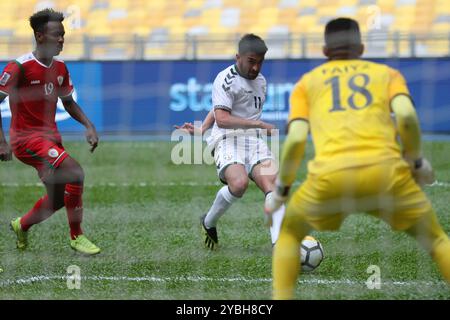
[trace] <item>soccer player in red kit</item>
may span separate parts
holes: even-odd
[[[65,110],[76,120],[86,127],[86,137],[93,153],[98,143],[98,136],[95,128],[72,97],[73,87],[68,70],[64,62],[54,57],[62,51],[64,42],[63,14],[48,8],[33,14],[29,19],[36,41],[36,50],[9,63],[5,68],[0,78],[0,102],[8,96],[12,115],[10,131],[10,147],[6,142],[0,120],[0,160],[5,161],[11,160],[11,152],[21,161],[35,168],[48,193],[36,202],[33,208],[25,215],[11,221],[11,227],[17,237],[17,247],[24,250],[27,246],[27,232],[32,225],[39,223],[48,218],[61,207],[66,207],[71,236],[70,245],[75,250],[88,255],[100,253],[100,249],[84,235],[81,226],[83,211],[82,200],[84,173],[80,165],[65,150],[55,122],[55,116],[58,97],[62,100]]]

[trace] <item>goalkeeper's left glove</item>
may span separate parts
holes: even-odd
[[[264,210],[266,215],[266,226],[272,226],[272,214],[276,211],[285,203],[288,198],[290,186],[283,186],[279,180],[277,180],[276,187],[274,191],[268,194],[266,198]]]
[[[429,185],[435,182],[435,178],[433,169],[430,163],[427,159],[423,158],[419,158],[413,162],[412,173],[413,177],[418,185],[422,186],[427,185]]]

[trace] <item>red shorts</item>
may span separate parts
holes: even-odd
[[[14,155],[21,161],[35,168],[38,172],[40,176],[45,171],[58,168],[64,159],[69,156],[62,145],[63,144],[41,137],[37,137],[26,140],[26,141],[14,144],[13,149]]]

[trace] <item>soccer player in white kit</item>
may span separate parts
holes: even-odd
[[[219,178],[225,185],[219,190],[211,207],[207,213],[201,217],[201,225],[204,231],[205,246],[212,250],[218,247],[217,223],[220,218],[234,202],[243,196],[251,179],[265,195],[266,201],[270,198],[275,187],[277,168],[274,157],[263,138],[264,135],[271,135],[275,129],[273,125],[260,120],[263,107],[266,97],[266,80],[260,72],[267,50],[265,43],[260,37],[253,34],[245,34],[239,42],[239,49],[236,55],[236,63],[222,70],[215,78],[212,91],[213,110],[206,117],[201,129],[202,133],[213,124],[212,132],[207,140],[208,146],[212,149]],[[276,241],[284,210],[282,206],[272,218],[273,222],[271,229],[272,244]],[[194,129],[191,123],[186,123],[179,128],[186,129],[192,134]]]

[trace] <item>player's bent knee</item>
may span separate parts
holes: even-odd
[[[79,166],[73,171],[73,175],[75,182],[81,183],[85,182],[84,181],[85,176],[83,168],[80,166]]]
[[[433,210],[429,212],[420,219],[412,226],[406,230],[405,229],[406,233],[415,238],[418,242],[428,253],[432,254],[434,249],[437,245],[443,241],[448,241],[448,236],[444,231],[439,223],[436,215]]]
[[[248,186],[249,182],[248,178],[246,177],[244,178],[240,178],[234,179],[228,182],[229,188],[232,194],[237,197],[241,197],[245,192]]]
[[[281,231],[292,235],[296,237],[298,241],[300,241],[314,229],[307,221],[303,215],[295,213],[294,215],[291,210],[288,215],[288,212],[286,212],[283,223],[281,227]]]
[[[83,168],[78,164],[78,162],[73,159],[69,157],[63,161],[63,162],[57,170],[57,175],[60,176],[60,179],[64,180],[65,183],[75,183],[82,184],[84,181],[85,176]]]

